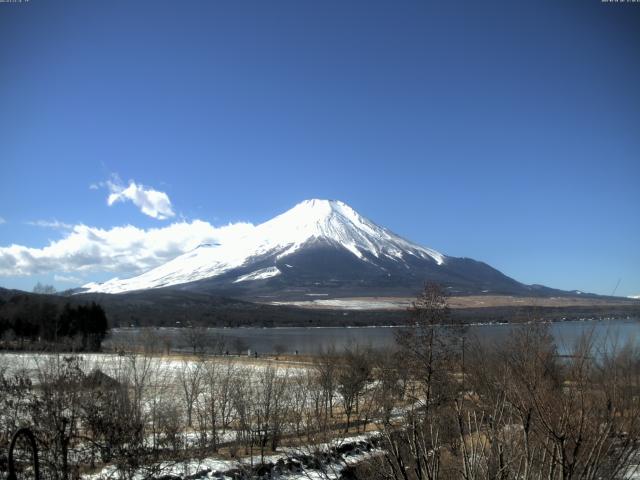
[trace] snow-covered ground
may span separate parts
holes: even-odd
[[[640,450],[632,460],[633,463],[628,467],[623,477],[623,480],[640,480]]]
[[[272,305],[289,305],[310,308],[322,308],[346,310],[403,310],[409,307],[411,303],[410,299],[404,298],[393,298],[389,297],[384,299],[366,298],[321,299],[317,299],[305,301],[277,302],[271,302]]]
[[[75,355],[62,353],[58,354],[48,354],[28,352],[22,353],[0,353],[0,372],[4,371],[6,375],[12,375],[19,372],[25,372],[32,381],[38,383],[40,372],[52,367],[54,362],[62,362],[65,358],[73,356],[79,358],[80,366],[84,372],[88,373],[96,369],[117,379],[118,373],[130,367],[135,359],[139,366],[143,361],[149,371],[158,374],[162,373],[163,378],[169,380],[173,379],[185,368],[189,368],[197,363],[196,361],[180,356],[156,356],[104,354],[96,353]],[[257,374],[270,366],[276,369],[277,374],[292,376],[299,375],[305,372],[308,367],[304,364],[294,364],[271,362],[264,360],[253,361],[251,358],[231,356],[218,356],[216,357],[208,357],[209,360],[223,364],[231,363],[235,367],[242,370],[243,374]]]
[[[297,448],[282,448],[279,453],[264,456],[262,464],[276,464],[288,461],[295,465],[300,465],[300,469],[292,469],[283,472],[276,477],[285,480],[311,480],[315,479],[329,480],[338,479],[343,469],[349,465],[354,465],[382,451],[371,447],[370,441],[378,434],[372,433],[348,437],[338,438],[329,443]],[[261,458],[259,454],[235,460],[224,459],[220,457],[210,457],[179,462],[166,462],[156,465],[157,469],[163,475],[172,475],[184,478],[188,476],[193,479],[223,478],[228,479],[232,478],[222,474],[236,469],[245,470],[261,465]],[[335,452],[334,460],[324,463],[321,469],[305,466],[305,458],[321,452]],[[81,476],[85,480],[110,480],[120,479],[114,466],[107,466],[98,472]],[[335,453],[337,449],[346,445],[353,445],[353,449],[346,453]],[[142,475],[136,478],[143,479]]]

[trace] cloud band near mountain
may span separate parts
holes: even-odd
[[[60,240],[51,241],[46,247],[36,248],[15,244],[0,248],[0,276],[26,276],[54,272],[72,272],[76,274],[86,272],[105,271],[132,274],[154,267],[198,246],[203,243],[221,243],[246,234],[254,227],[248,223],[236,223],[220,227],[216,227],[205,221],[194,220],[190,222],[177,222],[162,228],[143,229],[129,225],[104,229],[81,224],[73,226]]]

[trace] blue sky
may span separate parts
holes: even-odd
[[[620,278],[619,295],[640,294],[640,5],[581,0],[430,2],[326,1],[64,1],[31,0],[23,3],[0,3],[0,286],[29,289],[39,280],[64,289],[82,282],[130,275],[179,253],[203,237],[223,236],[228,223],[264,221],[307,198],[342,199],[367,217],[407,238],[451,255],[483,260],[522,282],[610,294]]]

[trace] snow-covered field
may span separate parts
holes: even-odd
[[[530,306],[535,307],[560,307],[629,305],[629,300],[623,299],[615,299],[572,296],[564,297],[527,297],[508,295],[493,295],[486,291],[484,295],[452,296],[448,299],[449,306],[454,309],[463,308],[514,307]],[[269,302],[273,305],[288,305],[314,309],[369,310],[404,310],[410,307],[415,298],[407,297],[390,297],[384,296],[332,298],[323,298],[325,294],[307,294],[309,299],[302,300],[280,301]]]
[[[271,302],[272,305],[289,305],[307,308],[313,308],[351,310],[400,310],[408,308],[411,304],[409,298],[395,298],[389,297],[384,299],[366,298],[323,299],[317,299],[305,301],[277,302]]]
[[[340,478],[342,470],[347,466],[356,464],[382,452],[378,449],[373,448],[370,442],[377,434],[373,433],[340,438],[336,438],[332,442],[298,448],[282,448],[279,453],[265,456],[255,455],[234,460],[224,459],[220,457],[210,457],[179,462],[157,464],[158,469],[165,476],[175,475],[182,478],[203,479],[213,478],[226,479],[232,479],[223,473],[238,470],[246,471],[261,464],[271,465],[276,468],[272,473],[273,477],[285,480],[332,480]],[[108,466],[98,472],[82,476],[83,480],[103,480],[118,479],[115,467]],[[305,464],[305,458],[318,453],[330,453],[334,453],[332,460],[322,464],[321,468]],[[349,446],[349,451],[345,453],[335,453],[338,448]],[[287,465],[294,468],[284,468],[282,472],[278,471],[278,465]]]
[[[72,355],[79,358],[82,370],[87,373],[97,370],[118,379],[118,373],[130,367],[133,360],[139,363],[144,362],[147,369],[151,372],[157,373],[162,372],[164,379],[173,379],[184,369],[195,365],[196,360],[181,355],[165,356],[122,355],[107,353],[93,353],[89,354]],[[51,354],[27,352],[24,353],[0,353],[0,372],[4,371],[6,375],[12,375],[23,371],[33,382],[38,383],[41,372],[49,368],[57,362],[62,362],[72,354]],[[299,375],[306,371],[307,366],[300,364],[281,363],[263,359],[255,360],[251,358],[234,356],[218,356],[216,357],[207,357],[209,361],[213,361],[225,365],[229,363],[247,373],[257,374],[269,367],[275,368],[278,374],[292,376]]]

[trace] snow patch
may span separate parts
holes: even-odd
[[[232,283],[237,283],[245,281],[249,281],[260,280],[270,278],[278,275],[282,272],[276,267],[269,267],[263,269],[257,270],[248,274],[239,277]]]
[[[272,305],[285,305],[306,308],[336,309],[345,310],[398,310],[408,308],[411,304],[409,299],[400,298],[394,299],[390,298],[377,300],[373,299],[367,299],[350,298],[346,299],[323,299],[283,302],[281,301],[271,302]],[[307,296],[318,296],[327,294],[307,294]]]

